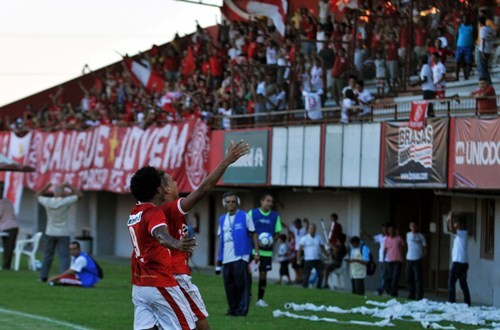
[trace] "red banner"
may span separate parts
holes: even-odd
[[[11,132],[0,132],[0,154],[4,155],[6,158],[8,155],[9,149],[9,145]],[[0,172],[0,180],[1,182],[5,181],[5,172]]]
[[[449,163],[450,173],[449,182],[450,188],[496,189],[500,188],[500,118],[488,119],[466,118],[457,118],[452,121],[450,144],[450,154]]]
[[[8,171],[5,176],[5,197],[10,200],[13,204],[15,212],[18,213],[20,206],[23,189],[23,182],[25,177],[25,173],[19,172],[12,172]],[[26,158],[30,144],[32,134],[30,133],[22,137],[19,137],[13,133],[11,134],[9,144],[9,149],[7,157],[18,164],[25,164]]]
[[[154,166],[170,174],[177,183],[180,192],[190,192],[197,188],[207,173],[207,164],[209,148],[209,129],[202,121],[191,120],[178,124],[170,124],[160,127],[153,127],[143,130],[138,127],[119,127],[104,125],[83,131],[49,132],[34,131],[32,137],[28,155],[28,164],[36,168],[36,172],[26,174],[25,186],[38,191],[47,182],[58,183],[69,182],[83,190],[104,190],[119,193],[128,193],[130,179],[137,169],[146,165]]]
[[[412,104],[409,122],[409,128],[416,130],[421,130],[424,128],[426,115],[427,114],[428,102],[426,101],[413,101]]]

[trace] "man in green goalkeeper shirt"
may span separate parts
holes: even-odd
[[[275,211],[272,210],[274,199],[271,194],[264,194],[260,200],[260,208],[255,208],[249,212],[249,216],[253,221],[258,238],[261,233],[269,233],[274,237],[273,242],[276,241],[282,229],[281,220],[279,214]],[[267,246],[262,246],[259,240],[259,252],[260,256],[259,269],[258,299],[255,306],[266,307],[269,305],[263,300],[267,282],[267,272],[272,269],[272,265],[273,245]]]

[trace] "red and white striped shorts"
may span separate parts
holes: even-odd
[[[186,298],[188,301],[196,321],[205,319],[208,317],[208,313],[206,309],[205,304],[198,289],[196,285],[193,284],[191,280],[191,276],[184,274],[173,274]]]
[[[189,303],[185,297],[179,286],[171,287],[158,287],[139,286],[133,285],[132,294],[132,300],[134,304],[134,329],[148,329],[156,326],[160,329],[185,330],[196,329],[195,321],[192,315]]]

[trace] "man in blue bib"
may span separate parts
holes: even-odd
[[[260,200],[261,207],[254,209],[249,212],[249,216],[253,221],[257,235],[257,237],[262,233],[269,233],[274,237],[274,241],[277,240],[282,229],[281,220],[279,214],[275,211],[272,210],[274,199],[271,194],[264,194]],[[272,265],[273,245],[269,246],[259,246],[260,261],[259,266],[259,276],[258,299],[255,306],[266,307],[269,305],[263,300],[267,282],[267,272],[272,269]]]
[[[47,282],[51,285],[59,285],[78,286],[86,288],[93,287],[100,279],[98,273],[97,267],[93,259],[84,252],[81,252],[80,244],[75,241],[71,242],[69,247],[71,256],[71,265],[69,269],[56,276],[49,278]]]
[[[216,271],[219,275],[221,266],[224,284],[228,305],[227,316],[246,316],[249,310],[250,292],[250,275],[248,269],[248,264],[252,250],[252,245],[257,243],[257,239],[253,222],[247,213],[239,209],[240,204],[240,200],[235,192],[228,192],[223,195],[222,202],[228,213],[222,215],[219,220],[219,226],[217,235],[219,239],[218,259]],[[255,258],[258,260],[258,253]]]

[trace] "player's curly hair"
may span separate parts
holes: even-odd
[[[151,166],[145,166],[137,171],[133,176],[130,181],[130,189],[132,194],[138,202],[146,202],[151,200],[155,195],[162,182],[162,172]]]

